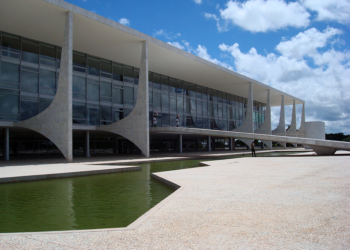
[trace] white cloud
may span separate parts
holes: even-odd
[[[169,44],[183,50],[186,48],[178,42],[166,42]]]
[[[304,32],[301,32],[290,40],[281,42],[276,46],[276,50],[280,52],[282,55],[293,58],[297,59],[301,59],[305,56],[314,56],[318,53],[317,49],[325,46],[329,41],[333,37],[338,34],[342,34],[342,31],[338,29],[328,27],[328,28],[321,32],[314,28],[309,29]]]
[[[239,48],[238,43],[231,46],[222,43],[219,47],[222,51],[232,55],[234,59],[236,68],[239,73],[243,74],[302,99],[306,101],[306,115],[307,121],[321,120],[326,122],[326,132],[339,132],[350,133],[350,83],[348,80],[350,77],[350,51],[337,51],[330,49],[322,53],[313,51],[312,57],[315,67],[310,67],[305,60],[297,58],[291,54],[280,55],[272,53],[265,55],[259,54],[255,48],[251,48],[248,53],[243,53]],[[276,127],[278,122],[279,109],[275,109],[273,113],[273,123]],[[290,117],[286,117],[286,124],[290,123]],[[290,41],[297,38],[293,37]]]
[[[167,32],[162,29],[161,29],[157,31],[152,35],[155,37],[159,36],[163,36],[165,38],[169,40],[175,39],[181,36],[181,33],[178,33],[174,35],[175,34],[169,33]]]
[[[195,51],[196,55],[204,59],[213,63],[229,69],[232,70],[234,69],[231,66],[216,59],[214,59],[208,54],[207,49],[205,46],[199,45]]]
[[[130,25],[130,21],[129,20],[125,18],[121,18],[118,22],[124,25],[129,26]]]
[[[348,0],[302,0],[302,4],[307,8],[313,11],[317,11],[317,20],[322,21],[326,20],[335,21],[340,23],[345,24],[350,22],[350,1]]]
[[[195,0],[193,1],[197,4],[201,4],[202,2],[202,0]]]
[[[215,14],[205,13],[204,14],[205,18],[208,19],[213,19],[215,20],[217,24],[217,28],[219,32],[225,31],[229,30],[227,28],[227,22],[224,22],[224,24],[221,24],[222,21],[221,21],[219,17],[218,18]]]
[[[309,19],[310,15],[302,5],[297,2],[293,2],[287,3],[283,0],[249,0],[242,3],[237,1],[230,0],[226,5],[226,9],[220,9],[220,16],[227,24],[231,23],[251,32],[266,32],[271,30],[275,30],[291,26],[294,27],[305,27],[309,25]],[[207,14],[205,18],[211,18],[217,21],[218,30],[219,28],[224,28],[218,24],[218,18],[213,14]]]

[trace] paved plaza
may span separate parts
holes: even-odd
[[[118,229],[14,234],[0,234],[0,249],[350,249],[350,155],[339,155],[337,156],[303,156],[240,158],[207,162],[205,167],[156,173],[157,176],[181,186],[179,189],[125,229]]]

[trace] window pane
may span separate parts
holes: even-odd
[[[153,89],[160,89],[160,76],[155,74],[153,74]]]
[[[13,95],[4,94],[0,93],[0,113],[5,114],[11,114],[15,115],[19,113],[19,96]]]
[[[159,94],[155,93],[154,93],[153,100],[153,106],[154,110],[158,110],[158,112],[161,108],[161,96]]]
[[[48,108],[52,102],[53,100],[54,99],[50,99],[40,98],[39,103],[39,112],[41,112]]]
[[[190,113],[191,109],[191,105],[190,100],[185,100],[185,111],[186,113]]]
[[[73,66],[77,66],[86,68],[86,59],[85,55],[81,54],[73,53]]]
[[[176,93],[176,87],[177,83],[175,79],[170,79],[169,82],[170,93]]]
[[[112,119],[112,108],[107,106],[100,106],[101,112],[101,121],[111,121]]]
[[[76,76],[73,76],[73,92],[79,93],[82,94],[86,94],[86,83],[85,85],[86,80],[85,78]]]
[[[120,120],[124,118],[124,112],[123,114],[122,110],[113,110],[113,122],[119,121]]]
[[[184,110],[183,105],[183,97],[179,97],[178,95],[177,100],[177,111],[181,113],[183,113]]]
[[[41,60],[40,63],[43,64],[54,67],[56,67],[56,48],[54,47],[50,48],[52,47],[41,46],[40,51],[40,56]]]
[[[101,61],[101,71],[105,73],[111,74],[112,72],[112,66],[111,62],[103,61]]]
[[[208,103],[207,102],[203,102],[203,116],[207,116],[208,114]]]
[[[19,83],[19,65],[11,64],[9,63],[1,62],[1,75],[0,79],[3,81],[11,82],[15,83]]]
[[[134,77],[134,70],[126,67],[124,67],[124,77],[128,77],[133,79]]]
[[[38,93],[38,88],[39,74],[25,71],[21,71],[21,91],[29,92]]]
[[[197,102],[197,114],[198,116],[202,116],[202,103],[198,101]]]
[[[168,93],[163,93],[162,96],[162,106],[164,106],[168,107],[169,105],[169,97]]]
[[[87,124],[90,125],[100,125],[99,107],[100,106],[92,105],[88,105],[87,112],[87,116],[88,120]]]
[[[93,101],[99,101],[99,95],[100,97],[99,90],[99,85],[90,83],[87,83],[87,99]]]
[[[39,103],[37,102],[35,102],[21,101],[21,120],[25,120],[30,118],[38,114],[38,109]]]
[[[124,100],[134,101],[132,100],[134,100],[134,96],[133,89],[132,87],[125,86],[124,89]]]
[[[113,65],[113,78],[114,80],[123,81],[123,69],[124,68],[120,67]]]
[[[162,116],[162,126],[169,126],[170,124],[170,118],[169,114],[163,113]]]
[[[98,76],[100,75],[99,65],[99,61],[97,60],[92,59],[88,59],[88,74]]]
[[[56,87],[55,88],[56,73],[51,71],[44,70],[40,70],[39,84],[40,88],[44,88],[55,89]],[[74,76],[73,78],[73,85],[74,83]]]
[[[40,51],[40,58],[42,58],[48,60],[55,61],[56,59],[56,50],[57,49],[44,46],[41,46]]]
[[[123,104],[123,89],[115,88],[113,88],[113,103],[119,104]]]
[[[176,112],[176,99],[174,98],[170,98],[170,111],[175,112]]]
[[[86,118],[86,105],[82,103],[73,103],[73,118],[80,119],[81,119],[85,120]]]
[[[100,86],[101,96],[108,97],[112,97],[112,93],[111,90],[112,84],[110,83],[105,82],[101,82]]]
[[[194,114],[196,113],[196,100],[193,100],[192,98],[191,103],[191,113]]]
[[[22,42],[22,60],[34,63],[38,63],[39,53],[39,46],[31,43]]]
[[[168,83],[169,85],[168,78],[162,77],[161,79],[161,83],[162,91],[164,92],[168,92],[169,88]]]
[[[2,48],[3,50],[7,50],[16,52],[20,52],[20,38],[17,38],[9,36],[3,35],[2,38],[2,44],[1,42]]]

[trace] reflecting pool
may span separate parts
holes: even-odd
[[[151,178],[150,173],[154,172],[199,167],[199,162],[206,161],[198,158],[198,160],[189,160],[143,164],[137,164],[142,167],[142,171],[137,171],[81,177],[48,180],[5,184],[0,184],[0,232],[23,232],[69,230],[125,227],[131,223],[173,192],[173,189]]]

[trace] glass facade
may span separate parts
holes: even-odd
[[[61,48],[2,32],[0,36],[1,51],[0,70],[0,120],[15,121],[31,118],[48,107],[53,99],[57,88]],[[157,126],[176,126],[176,117],[179,116],[179,126],[220,130],[232,130],[238,127],[244,122],[247,108],[247,99],[242,97],[226,93],[155,73],[149,71],[149,105],[150,115],[149,126],[153,126],[153,116],[157,117]],[[106,125],[122,119],[130,114],[136,102],[139,74],[139,69],[74,51],[73,56],[73,123],[85,125]],[[264,121],[266,108],[264,103],[254,102],[254,126],[256,130]]]

